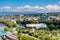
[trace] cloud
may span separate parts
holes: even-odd
[[[45,8],[43,7],[41,7],[39,8],[45,10]]]
[[[59,10],[60,8],[59,6],[55,4],[56,5],[48,5],[44,7],[48,10]]]
[[[23,8],[29,9],[32,8],[30,5],[25,5]]]
[[[5,9],[8,10],[12,7],[8,6],[3,6],[5,7],[1,7],[1,9]]]
[[[10,11],[11,7],[9,6],[3,6],[5,7],[0,7],[0,11],[4,12],[5,11]]]
[[[18,8],[22,11],[22,12],[27,11],[39,12],[47,12],[51,11],[49,12],[55,11],[59,11],[60,10],[60,6],[59,6],[56,4],[52,5],[47,5],[43,7],[41,6],[32,6],[28,5],[21,7]]]
[[[44,10],[46,8],[39,6],[34,6],[26,5],[22,7],[18,7],[17,10],[18,8],[22,11],[25,12],[26,11],[33,12],[37,12],[41,10]]]
[[[7,11],[20,12],[53,12],[60,11],[60,5],[59,7],[60,3],[60,2],[59,0],[58,4],[54,4],[43,6],[37,6],[39,5],[34,6],[28,5],[16,7],[12,7],[8,6],[0,7],[0,11]]]
[[[41,8],[39,6],[34,6],[33,8],[37,9]]]

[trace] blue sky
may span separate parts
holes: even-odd
[[[56,11],[60,11],[60,0],[0,0],[0,11],[33,11],[34,9],[34,12],[43,12],[41,11],[45,12],[43,11],[49,12]],[[52,9],[53,9],[53,10],[52,11]]]
[[[54,4],[58,3],[59,0],[0,0],[0,6],[14,6],[12,7],[17,6],[22,6],[27,5],[36,6],[34,5],[44,6],[50,4]]]

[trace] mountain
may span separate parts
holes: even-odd
[[[0,12],[0,15],[8,15],[15,14],[13,15],[24,14],[41,14],[41,13],[29,12]]]
[[[9,15],[14,14],[12,15],[24,14],[30,14],[28,15],[35,14],[33,15],[45,14],[45,13],[41,13],[33,12],[0,12],[0,15]],[[60,14],[60,12],[50,12],[48,13],[46,14]]]
[[[46,14],[60,14],[60,12],[49,12]]]

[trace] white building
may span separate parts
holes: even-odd
[[[26,24],[27,27],[31,27],[34,28],[35,26],[36,29],[43,28],[47,28],[47,25],[45,23],[41,23],[39,24]]]

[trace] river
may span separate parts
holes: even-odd
[[[6,31],[5,33],[4,29],[6,26],[2,23],[0,23],[0,40],[2,40],[1,37],[3,35],[5,35]]]

